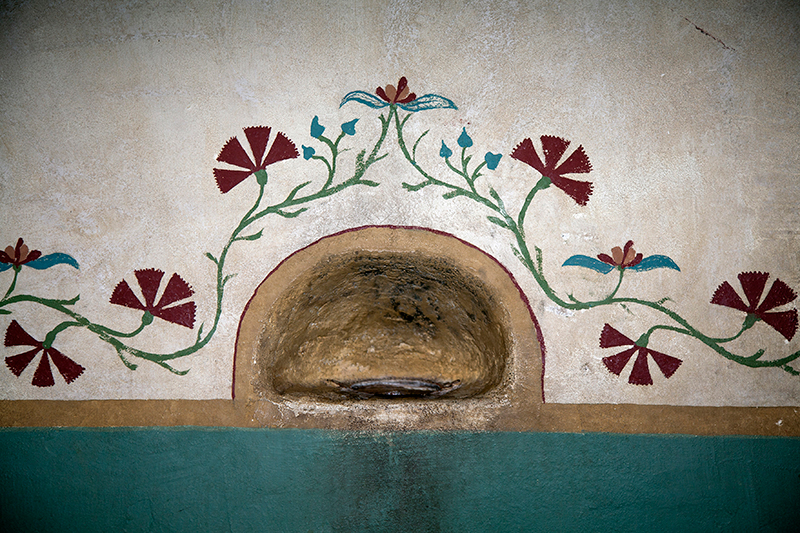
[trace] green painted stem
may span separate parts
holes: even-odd
[[[416,186],[405,183],[402,185],[408,190],[416,190],[431,185],[436,185],[448,188],[457,195],[469,197],[508,219],[507,214],[497,205],[487,198],[474,191],[474,187],[470,190],[437,179],[423,169],[410,154],[407,148],[403,135],[403,127],[412,114],[406,115],[401,122],[396,111],[396,106],[392,105],[392,109],[394,114],[398,145],[407,161],[426,179],[423,184]],[[455,173],[466,178],[469,184],[468,174],[463,174],[446,161],[448,165]],[[515,223],[511,221],[512,225]]]
[[[417,185],[403,184],[407,190],[414,191],[430,185],[445,187],[450,190],[444,197],[465,196],[485,206],[504,217],[506,228],[514,234],[517,245],[515,253],[548,298],[563,308],[573,310],[585,310],[605,305],[620,304],[636,304],[650,308],[665,315],[682,327],[662,325],[654,326],[639,339],[646,344],[651,334],[659,328],[691,336],[702,342],[727,359],[749,367],[778,367],[794,375],[800,374],[787,364],[800,358],[800,351],[782,358],[771,360],[763,360],[764,349],[751,356],[739,356],[725,349],[721,344],[738,338],[757,321],[753,315],[749,315],[739,332],[731,337],[721,338],[709,337],[692,326],[680,315],[658,303],[634,298],[620,298],[615,297],[621,286],[625,269],[619,268],[619,280],[612,292],[603,299],[586,302],[579,301],[571,297],[572,301],[567,301],[558,296],[547,281],[542,268],[542,251],[536,247],[537,256],[536,263],[532,258],[524,233],[525,218],[533,199],[538,192],[551,186],[551,179],[544,175],[530,191],[524,201],[517,218],[516,222],[509,216],[499,195],[493,189],[489,189],[496,203],[477,193],[469,176],[467,166],[466,149],[462,150],[462,160],[463,170],[456,169],[446,157],[446,164],[454,173],[465,178],[471,190],[437,179],[420,167],[415,158],[410,155],[406,147],[402,131],[410,113],[401,121],[395,113],[395,123],[399,145],[403,154],[410,164],[421,174],[425,181]],[[475,170],[475,178],[480,168]]]
[[[381,135],[366,161],[362,161],[358,164],[352,177],[336,186],[331,187],[336,168],[336,161],[339,153],[338,145],[344,133],[334,142],[327,139],[322,139],[332,150],[332,163],[328,165],[329,171],[325,184],[314,194],[298,197],[298,193],[308,182],[295,187],[283,201],[256,213],[263,199],[268,176],[265,170],[255,172],[259,189],[257,199],[236,227],[217,258],[207,254],[216,265],[216,308],[211,329],[203,336],[203,325],[199,328],[196,341],[192,345],[172,353],[155,353],[136,349],[122,342],[118,338],[130,338],[136,336],[154,320],[152,314],[145,312],[140,326],[131,333],[119,332],[93,322],[65,306],[75,304],[77,298],[69,301],[40,298],[30,295],[20,295],[9,298],[15,286],[19,270],[15,268],[15,277],[4,298],[0,303],[0,307],[25,301],[45,306],[71,317],[74,321],[61,323],[47,335],[46,341],[49,347],[60,332],[70,327],[84,327],[97,334],[100,339],[114,347],[123,363],[134,370],[136,366],[126,359],[125,354],[155,363],[177,374],[185,374],[187,371],[177,371],[166,362],[195,353],[204,347],[213,337],[219,324],[221,316],[225,285],[233,275],[225,275],[225,262],[231,247],[235,242],[245,240],[254,240],[254,235],[242,236],[243,232],[255,222],[266,215],[273,213],[288,215],[283,210],[332,195],[351,186],[360,184],[377,185],[372,182],[361,179],[367,168],[384,157],[377,155],[388,131],[392,110],[388,117],[382,118],[383,127]],[[259,231],[255,237],[261,236]]]
[[[527,195],[519,213],[517,224],[524,240],[524,221],[529,207],[534,197],[539,191],[547,188],[551,185],[551,181],[549,177],[543,176],[542,177]]]
[[[381,118],[382,124],[381,134],[369,156],[366,160],[356,164],[353,176],[335,186],[330,186],[332,181],[330,177],[322,187],[317,192],[304,196],[295,196],[300,187],[295,188],[283,201],[268,207],[251,216],[246,217],[244,224],[248,225],[269,214],[282,213],[285,209],[298,206],[333,195],[345,189],[355,185],[362,185],[375,186],[374,182],[361,179],[366,171],[371,165],[385,157],[377,155],[386,137],[392,114],[396,114],[396,109],[392,108],[387,118]],[[342,136],[334,143],[327,139],[334,155],[334,160],[338,155],[338,143]],[[335,160],[331,164],[331,168],[335,168]]]
[[[203,338],[199,332],[197,341],[192,345],[181,350],[167,354],[159,354],[133,349],[120,342],[105,338],[103,339],[115,346],[120,354],[125,353],[162,365],[173,371],[175,370],[163,364],[167,361],[195,353],[209,342],[215,333],[221,316],[225,285],[232,275],[225,275],[224,268],[227,255],[233,243],[245,239],[239,236],[252,224],[268,214],[278,214],[289,208],[297,206],[332,195],[351,186],[361,184],[372,184],[361,179],[367,168],[382,158],[377,156],[387,132],[389,120],[385,119],[382,133],[366,162],[361,167],[356,169],[352,177],[336,186],[330,187],[333,175],[329,174],[328,178],[320,190],[311,195],[296,197],[299,190],[309,183],[301,184],[291,191],[283,201],[256,212],[264,196],[266,179],[258,180],[260,187],[258,196],[253,206],[244,216],[232,234],[217,260],[217,287],[216,310],[212,327]],[[322,140],[331,147],[333,158],[330,168],[334,169],[338,155],[338,144],[343,134],[334,142],[327,139]]]
[[[328,169],[328,177],[322,188],[325,189],[329,187],[333,181],[336,171],[336,162],[339,154],[338,147],[339,143],[346,133],[341,132],[336,141],[332,141],[323,135],[319,135],[318,139],[328,146],[331,151],[332,156],[330,164],[329,162],[323,158],[319,158],[324,160]]]
[[[687,335],[691,335],[691,332],[685,329],[673,326],[663,325],[657,325],[652,327],[644,334],[639,337],[636,342],[636,345],[643,347],[645,347],[648,345],[650,336],[657,330],[664,330],[671,331]]]
[[[50,349],[56,337],[60,332],[72,327],[79,326],[77,327],[85,326],[79,322],[63,322],[57,326],[46,335],[45,339],[42,344],[44,349]]]
[[[14,275],[11,283],[3,298],[0,302],[0,308],[4,304],[6,300],[14,290],[15,288],[19,272],[20,272],[21,268],[15,266],[11,268],[14,270]]]

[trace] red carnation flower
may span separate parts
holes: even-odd
[[[192,301],[169,307],[169,305],[189,297],[194,293],[191,287],[177,274],[172,275],[158,303],[154,303],[164,272],[156,269],[135,270],[136,277],[145,301],[143,304],[124,280],[117,285],[110,299],[110,303],[148,312],[153,315],[169,322],[192,328],[195,320],[195,303]]]
[[[788,340],[792,339],[798,329],[798,317],[796,309],[781,311],[771,312],[772,309],[782,306],[795,300],[797,296],[789,286],[779,279],[775,280],[763,301],[758,305],[770,273],[754,272],[745,272],[738,275],[739,280],[747,300],[747,306],[730,284],[726,280],[717,288],[710,303],[730,307],[755,316],[771,326]]]
[[[589,182],[579,181],[563,177],[564,174],[587,173],[591,171],[591,164],[581,145],[560,165],[556,166],[564,154],[570,142],[558,137],[544,135],[540,137],[545,157],[545,163],[543,164],[533,145],[530,138],[525,139],[511,152],[511,157],[526,163],[551,180],[552,184],[559,188],[571,197],[580,205],[586,205],[592,192],[593,185]]]
[[[633,244],[633,240],[629,240],[623,249],[619,247],[611,248],[612,256],[605,254],[599,254],[597,257],[599,260],[616,267],[627,268],[635,266],[641,262],[644,254],[638,253],[632,248]]]
[[[634,354],[638,353],[628,380],[630,384],[641,385],[651,385],[653,381],[649,370],[647,356],[650,355],[656,363],[665,378],[671,377],[682,363],[680,359],[638,345],[633,341],[606,323],[600,337],[600,348],[606,348],[630,345],[632,347],[613,356],[606,357],[601,360],[610,372],[619,376]]]
[[[28,246],[24,244],[23,239],[19,238],[15,247],[10,246],[6,247],[4,251],[0,251],[0,263],[4,263],[9,264],[15,267],[19,267],[37,259],[42,255],[42,252],[38,250],[29,250]]]
[[[281,132],[277,133],[268,153],[264,156],[269,139],[271,128],[264,126],[244,128],[244,132],[255,160],[255,163],[246,152],[237,138],[233,137],[224,145],[216,161],[228,163],[246,170],[213,169],[217,184],[222,193],[226,193],[245,179],[257,171],[265,169],[269,165],[286,159],[297,158],[299,154],[294,143]]]
[[[33,376],[32,385],[39,387],[49,387],[55,384],[50,364],[50,358],[66,382],[70,383],[80,376],[85,370],[82,366],[52,347],[44,348],[43,343],[35,339],[22,329],[16,320],[12,320],[5,335],[5,346],[32,346],[33,349],[16,355],[7,357],[5,363],[15,376],[19,377],[40,351],[44,353]]]
[[[390,84],[383,88],[379,86],[376,90],[376,94],[385,101],[391,104],[406,104],[411,102],[416,99],[416,93],[411,93],[407,85],[407,81],[406,77],[401,77],[396,88]]]

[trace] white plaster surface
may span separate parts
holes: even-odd
[[[619,295],[670,299],[669,306],[711,337],[735,333],[742,313],[708,303],[716,287],[743,271],[764,270],[800,291],[800,149],[800,7],[793,1],[560,2],[344,1],[90,2],[3,2],[0,22],[0,249],[22,237],[34,249],[72,254],[81,270],[62,265],[38,272],[24,267],[16,290],[53,298],[80,296],[76,311],[118,331],[137,327],[138,313],[107,303],[116,284],[143,267],[178,273],[194,287],[198,323],[213,321],[215,272],[204,252],[218,254],[258,191],[253,177],[222,196],[211,175],[221,146],[246,126],[270,125],[300,145],[323,147],[308,135],[315,114],[333,136],[343,122],[360,117],[341,166],[351,168],[356,151],[371,147],[379,130],[378,111],[353,103],[338,107],[349,90],[371,91],[405,76],[416,95],[435,93],[454,100],[459,109],[419,111],[406,126],[408,139],[430,130],[419,146],[420,161],[439,176],[447,170],[438,154],[442,139],[453,149],[463,126],[471,135],[477,160],[486,150],[505,154],[497,169],[478,181],[485,194],[489,182],[515,211],[539,175],[508,155],[522,138],[556,134],[584,146],[592,164],[593,196],[584,208],[553,187],[538,195],[525,224],[528,240],[544,250],[544,270],[556,291],[586,300],[613,289],[614,277],[560,264],[573,254],[597,255],[632,239],[640,253],[669,255],[682,269],[630,273]],[[441,200],[441,190],[403,191],[401,182],[418,181],[388,134],[388,158],[374,165],[365,177],[381,182],[380,188],[355,188],[313,205],[296,219],[264,218],[264,239],[235,244],[228,258],[229,271],[237,274],[228,286],[217,334],[204,349],[173,364],[189,374],[180,377],[146,361],[129,371],[110,347],[86,331],[72,327],[58,336],[55,346],[87,369],[74,383],[32,387],[33,364],[18,379],[4,366],[0,371],[0,399],[230,398],[233,351],[239,318],[256,285],[288,254],[330,233],[367,224],[417,225],[449,232],[492,254],[516,276],[539,320],[547,351],[545,387],[547,402],[757,406],[800,405],[800,378],[778,369],[751,369],[728,361],[698,341],[665,332],[654,333],[650,347],[684,360],[676,375],[665,380],[651,363],[653,386],[635,386],[606,370],[600,359],[617,352],[598,348],[599,333],[607,321],[633,339],[664,318],[638,307],[565,311],[549,301],[513,254],[511,235],[485,221],[488,213],[465,199]],[[323,164],[298,158],[269,167],[269,196],[275,202],[304,180],[325,181]],[[191,344],[197,332],[157,320],[130,344],[143,349],[169,351]],[[800,350],[800,334],[790,342],[760,322],[737,343],[737,352],[748,356],[763,346],[775,359]],[[2,332],[13,318],[39,340],[64,319],[56,311],[19,303],[0,319]],[[0,272],[3,293],[13,276]],[[22,350],[2,347],[3,358]]]

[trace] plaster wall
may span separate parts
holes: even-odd
[[[477,185],[486,195],[490,185],[517,211],[540,174],[509,155],[522,139],[554,134],[583,146],[592,164],[593,194],[584,207],[553,186],[539,193],[524,225],[527,239],[543,250],[543,271],[561,298],[598,299],[614,288],[614,275],[561,265],[570,256],[606,253],[629,240],[646,256],[663,253],[681,267],[626,274],[623,294],[655,301],[670,297],[665,305],[714,338],[735,334],[744,314],[709,302],[716,288],[726,279],[741,293],[736,274],[759,270],[800,289],[799,153],[800,123],[800,15],[796,2],[683,1],[662,2],[193,2],[5,2],[0,17],[0,242],[13,246],[20,236],[35,250],[70,254],[80,265],[79,271],[64,263],[38,272],[23,265],[15,290],[51,298],[81,298],[74,306],[83,316],[123,332],[137,328],[141,315],[108,303],[121,280],[135,285],[134,269],[156,268],[178,274],[192,286],[197,312],[193,331],[158,319],[130,343],[140,350],[175,351],[195,341],[200,323],[213,324],[216,301],[215,266],[203,254],[218,255],[259,191],[253,177],[222,195],[212,171],[223,144],[248,126],[269,125],[301,147],[326,148],[309,133],[313,116],[335,138],[342,124],[357,118],[356,135],[343,137],[341,167],[353,168],[358,150],[369,148],[380,133],[379,111],[341,98],[353,90],[372,91],[405,76],[416,95],[441,94],[458,107],[415,112],[404,130],[411,140],[430,130],[418,146],[419,161],[437,177],[450,172],[439,153],[442,140],[455,151],[462,130],[472,138],[476,162],[487,152],[504,154],[495,170],[485,170]],[[182,375],[131,357],[132,371],[106,342],[78,327],[60,333],[54,346],[86,369],[69,385],[57,375],[53,387],[32,387],[33,364],[18,377],[4,367],[0,377],[2,399],[230,399],[233,359],[240,317],[255,289],[285,257],[327,235],[363,225],[415,225],[450,233],[495,257],[516,278],[540,324],[546,349],[544,388],[546,402],[726,406],[800,406],[800,377],[779,368],[751,368],[725,358],[695,339],[663,331],[653,334],[651,348],[681,359],[681,367],[667,380],[650,361],[654,385],[638,386],[608,371],[601,359],[616,352],[598,347],[605,322],[634,339],[665,318],[643,307],[617,305],[574,311],[552,303],[513,252],[513,235],[485,219],[490,212],[462,197],[444,201],[435,186],[411,193],[401,186],[421,179],[403,158],[390,130],[384,158],[364,175],[381,186],[357,186],[312,204],[295,219],[271,214],[251,229],[263,237],[231,246],[227,259],[230,273],[216,333],[202,350],[170,362]],[[270,166],[267,197],[274,204],[305,180],[320,185],[327,178],[323,162],[302,157]],[[764,347],[774,360],[800,349],[762,321],[735,342],[736,352],[749,356]],[[64,320],[54,310],[22,302],[0,319],[5,329],[13,318],[38,340]],[[3,287],[12,282],[12,270],[1,273]],[[4,358],[20,349],[3,348]]]

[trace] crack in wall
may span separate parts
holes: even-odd
[[[720,44],[723,48],[729,50],[736,51],[734,48],[727,45],[720,39],[710,33],[697,25],[686,17],[683,17],[685,21],[691,24],[697,30],[703,34],[709,37]]]

